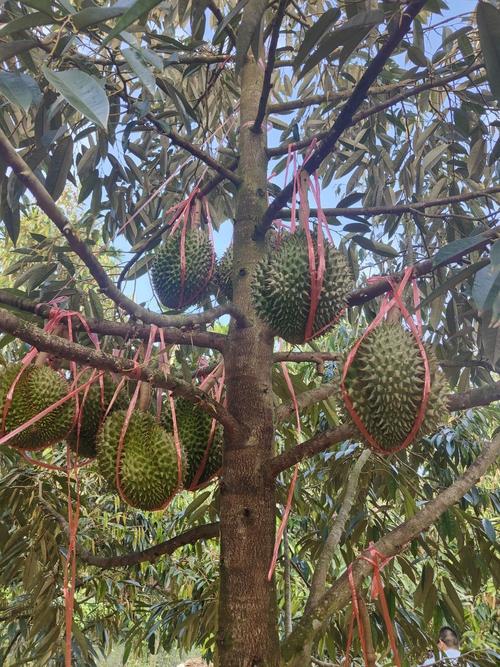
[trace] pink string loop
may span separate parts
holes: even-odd
[[[418,307],[418,299],[415,305],[416,309],[415,314],[416,324],[403,302],[402,297],[405,288],[413,275],[413,267],[407,267],[399,285],[390,280],[392,288],[392,298],[384,298],[379,311],[377,315],[351,349],[348,355],[343,368],[340,385],[342,396],[347,409],[356,426],[364,438],[376,452],[382,455],[388,455],[406,448],[415,438],[424,420],[430,394],[430,369],[427,354],[420,335],[422,329],[420,309]],[[345,386],[345,380],[349,369],[363,341],[380,323],[388,312],[393,306],[397,306],[402,314],[418,346],[424,367],[424,385],[421,402],[412,428],[402,443],[396,447],[386,451],[368,431],[355,409],[352,401]],[[415,287],[413,296],[416,296]]]

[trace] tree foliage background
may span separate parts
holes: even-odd
[[[63,307],[83,312],[90,321],[112,321],[126,326],[152,322],[109,289],[89,255],[102,264],[106,278],[141,306],[160,312],[147,279],[152,254],[172,224],[172,209],[196,188],[208,205],[219,249],[229,245],[228,220],[235,221],[241,180],[240,73],[246,54],[256,52],[259,33],[269,48],[276,33],[274,55],[268,47],[262,65],[273,84],[266,105],[268,200],[278,202],[274,217],[290,218],[289,201],[282,197],[289,145],[303,156],[311,145],[326,141],[376,52],[396,29],[407,2],[367,0],[300,0],[296,2],[176,1],[0,1],[0,129],[66,215],[76,235],[90,251],[87,256],[33,204],[40,200],[12,170],[7,154],[0,150],[1,311],[41,327],[44,313],[33,306],[64,296]],[[498,378],[500,359],[500,243],[498,237],[500,130],[500,10],[497,2],[449,2],[428,0],[362,101],[353,109],[340,137],[318,168],[325,212],[336,243],[346,254],[359,287],[374,275],[396,273],[408,265],[431,260],[420,283],[425,339],[433,346],[453,392],[461,394],[485,387],[484,407],[453,413],[448,424],[432,437],[390,458],[368,457],[356,468],[362,448],[351,438],[326,443],[302,463],[286,538],[277,569],[279,631],[283,640],[306,610],[315,568],[342,507],[348,511],[323,585],[331,586],[355,557],[457,480],[494,435],[498,424]],[[116,644],[124,644],[126,653],[199,647],[209,658],[214,654],[217,631],[219,552],[215,533],[162,557],[129,558],[190,528],[218,522],[220,501],[217,482],[200,492],[179,494],[165,514],[133,511],[106,490],[93,465],[81,472],[81,514],[73,649],[76,665],[93,665]],[[498,473],[489,473],[384,569],[386,593],[406,666],[420,660],[443,623],[459,628],[469,660],[478,665],[496,664],[500,652],[496,590],[500,575],[495,523],[499,508]],[[0,664],[62,664],[64,633],[62,566],[66,548],[66,476],[32,467],[4,446],[0,453]],[[301,409],[302,439],[314,439],[337,430],[342,418],[332,380],[337,356],[346,351],[375,315],[379,304],[356,293],[339,326],[318,341],[285,351],[307,353],[287,363]],[[277,455],[290,451],[297,443],[295,416],[281,365],[273,365]],[[201,355],[210,367],[220,359],[220,352],[208,343],[191,345],[174,318],[174,378],[191,383]],[[348,607],[326,618],[312,645],[318,664],[340,662],[347,638]],[[195,313],[223,308],[193,331],[228,335],[228,302],[214,289]],[[377,605],[370,603],[372,634],[379,664],[390,664],[386,631]],[[32,341],[10,332],[0,312],[3,360],[17,359]],[[125,336],[102,334],[102,350],[133,349],[134,331]],[[281,515],[292,473],[286,465],[277,474],[277,516]],[[64,461],[63,447],[44,454],[47,460]],[[355,476],[349,507],[345,502],[347,480]]]

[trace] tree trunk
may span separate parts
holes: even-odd
[[[221,546],[218,646],[218,667],[279,667],[279,646],[275,584],[266,580],[275,541],[275,481],[268,472],[268,462],[273,453],[274,436],[271,379],[273,339],[266,327],[255,318],[250,292],[253,269],[265,252],[264,241],[253,242],[252,235],[266,208],[267,165],[265,132],[257,134],[250,132],[251,122],[255,119],[262,87],[263,71],[250,57],[242,68],[240,120],[240,175],[242,180],[237,199],[237,209],[233,240],[233,302],[248,318],[252,325],[245,328],[231,327],[225,360],[228,409],[242,426],[236,436],[226,438],[224,449],[224,465],[220,488]]]

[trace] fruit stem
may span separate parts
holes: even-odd
[[[138,401],[138,406],[139,410],[144,411],[148,410],[151,398],[151,388],[150,384],[146,382],[142,382],[140,387]]]
[[[388,311],[386,319],[387,323],[392,324],[396,324],[400,322],[401,318],[401,313],[399,308],[397,305],[393,305]]]

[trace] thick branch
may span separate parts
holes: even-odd
[[[349,98],[352,93],[352,89],[332,92],[325,94],[311,96],[286,102],[273,104],[268,106],[268,113],[273,114],[288,113],[296,109],[299,109],[314,105],[335,103]],[[437,88],[442,87],[451,82],[457,79],[468,75],[484,66],[484,63],[478,63],[467,68],[460,72],[456,72],[440,79],[435,79],[429,82],[426,89]],[[403,88],[414,83],[414,80],[405,80],[397,83],[371,87],[369,93],[373,95],[387,94]],[[415,75],[419,78],[430,77],[436,76],[437,72],[430,72],[426,70]],[[417,93],[414,87],[404,92],[406,98]]]
[[[437,81],[430,81],[401,92],[376,105],[371,106],[366,110],[353,115],[344,129],[356,124],[404,100],[419,94],[424,91],[445,86],[449,83],[457,79],[467,75],[483,66],[481,62],[480,64],[473,65],[458,73],[454,73]],[[330,130],[324,131],[313,135],[303,140],[291,144],[293,150],[299,150],[308,146],[315,140],[318,141],[326,138],[334,128],[335,124]],[[272,148],[268,149],[268,157],[277,157],[286,154],[290,149],[288,143]],[[372,89],[376,93],[377,88]]]
[[[328,430],[287,450],[270,461],[270,474],[276,475],[291,467],[302,460],[324,451],[333,445],[356,437],[356,430],[352,424],[346,423],[336,428]],[[488,405],[500,399],[500,381],[496,383],[461,393],[448,395],[448,407],[451,412],[464,410],[470,408]],[[330,396],[335,394],[338,390],[335,385],[329,385]],[[304,392],[310,394],[313,392]]]
[[[284,352],[278,352],[273,354],[273,363],[288,362],[311,362],[315,363],[327,361],[337,361],[341,356],[339,353],[317,352],[312,351],[308,352],[282,351]]]
[[[373,545],[382,556],[390,557],[399,554],[422,532],[426,530],[449,508],[457,502],[472,488],[495,461],[500,453],[500,433],[492,442],[485,445],[481,453],[463,476],[429,502],[410,519],[391,531]],[[314,638],[317,628],[321,628],[324,621],[334,613],[344,607],[350,601],[350,588],[346,572],[330,588],[321,598],[313,611],[301,619],[288,639],[284,642],[283,655],[287,665],[294,665],[294,656],[299,654],[304,643]],[[362,580],[371,572],[371,565],[360,557],[353,562],[353,576],[356,587],[360,587]]]
[[[364,100],[370,87],[382,70],[385,64],[410,28],[413,20],[425,4],[427,0],[414,0],[403,10],[398,27],[390,35],[368,66],[361,78],[354,88],[352,95],[343,107],[331,128],[322,142],[309,159],[304,167],[308,174],[312,174],[332,151],[343,132],[351,125],[354,114]],[[268,208],[256,233],[257,236],[263,236],[283,207],[291,198],[293,190],[293,182],[289,182],[280,192]]]
[[[116,373],[147,382],[154,386],[167,389],[193,403],[219,421],[229,432],[234,433],[238,426],[237,422],[220,403],[214,400],[204,392],[194,387],[189,383],[171,376],[166,377],[162,370],[141,366],[136,366],[132,360],[111,356],[95,350],[53,335],[48,334],[32,324],[21,319],[5,310],[0,309],[0,329],[30,344],[41,351],[48,352],[60,357],[81,363],[91,367]]]
[[[182,344],[206,348],[212,348],[223,352],[227,336],[214,332],[194,331],[183,331],[172,326],[162,328],[166,342],[174,344]],[[106,320],[88,319],[86,321],[91,331],[97,334],[115,336],[125,339],[139,339],[147,341],[150,335],[150,327],[145,325],[115,322]],[[0,303],[20,310],[38,315],[42,318],[49,318],[53,309],[51,305],[35,302],[12,294],[6,291],[0,290]],[[204,319],[211,313],[218,317],[224,314],[223,310],[229,312],[226,307],[221,307],[195,315],[181,317],[186,322],[188,327],[200,326],[210,320]],[[73,324],[76,329],[85,330],[79,320],[73,318]],[[177,316],[165,316],[174,322]]]
[[[73,229],[70,222],[34,173],[10,143],[4,133],[0,129],[0,155],[7,166],[11,167],[13,171],[26,188],[33,194],[38,205],[52,221],[63,235],[71,248],[83,261],[93,276],[102,292],[131,315],[147,324],[155,324],[162,327],[175,326],[184,326],[186,316],[189,320],[191,316],[178,315],[175,325],[168,316],[152,312],[144,308],[127,297],[115,286],[91,249],[81,240]]]
[[[321,386],[301,393],[296,396],[296,399],[299,409],[302,410],[321,401],[325,400],[338,392],[338,386],[333,384],[329,383],[321,385]],[[275,411],[275,421],[278,423],[283,421],[293,414],[295,409],[293,401],[288,401],[277,407]]]
[[[105,556],[98,556],[80,546],[76,546],[79,560],[88,564],[105,569],[133,566],[145,562],[153,562],[163,555],[170,555],[183,546],[202,540],[211,539],[217,537],[219,533],[219,523],[211,523],[192,528],[163,542],[141,551],[134,551],[123,555]],[[69,536],[69,528],[66,518],[60,514],[44,499],[40,497],[39,501],[45,509],[58,523],[65,534]]]
[[[347,480],[344,497],[338,513],[333,523],[327,538],[322,548],[312,577],[309,595],[304,611],[304,615],[309,614],[325,591],[326,581],[333,556],[339,544],[351,511],[357,496],[358,485],[361,472],[371,456],[371,450],[365,449],[360,455],[353,468],[349,473]]]
[[[266,115],[266,110],[270,93],[272,89],[272,84],[271,80],[274,69],[277,49],[281,26],[289,0],[279,0],[278,7],[274,18],[266,67],[265,69],[261,95],[256,118],[251,130],[256,133],[261,132],[263,122]]]
[[[422,211],[428,208],[442,207],[475,199],[490,196],[500,192],[500,186],[493,186],[493,187],[473,192],[466,192],[461,194],[433,200],[427,200],[392,206],[366,207],[334,208],[326,208],[322,210],[327,217],[369,217],[381,215],[400,215],[404,213],[409,213],[417,211]],[[280,214],[281,218],[288,219],[291,215],[291,210],[283,210]],[[316,208],[310,208],[310,216],[317,217],[318,212]]]

